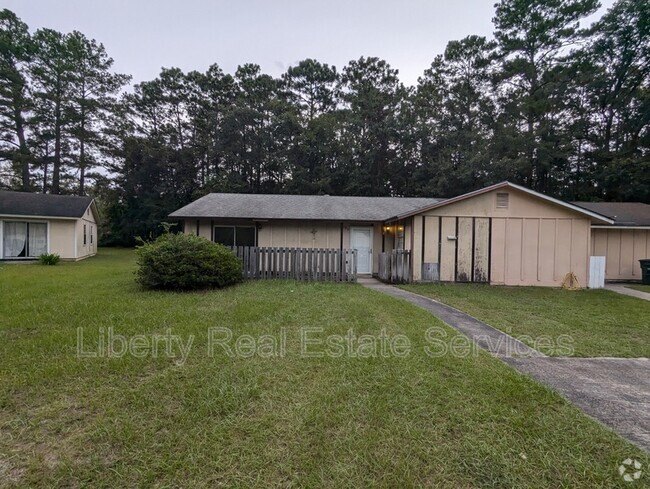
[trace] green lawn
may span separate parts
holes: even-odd
[[[558,343],[571,343],[574,349],[573,356],[584,357],[609,356],[618,357],[650,357],[650,302],[622,295],[606,290],[592,290],[570,291],[560,289],[536,287],[509,287],[472,284],[412,284],[403,288],[453,306],[495,327],[512,335],[550,355],[557,356],[572,356],[566,348],[558,348]],[[570,335],[570,339],[557,340],[562,335]],[[552,344],[544,337],[550,337]],[[538,340],[536,346],[532,340]]]
[[[564,401],[560,397],[482,351],[470,356],[426,356],[424,330],[443,325],[417,307],[356,285],[283,282],[250,282],[226,290],[201,293],[142,292],[133,283],[133,252],[103,249],[95,259],[49,267],[37,265],[0,265],[0,487],[43,487],[270,487],[392,487],[423,486],[452,487],[631,487],[616,472],[621,461],[631,456],[648,467],[650,458]],[[323,327],[323,334],[378,334],[382,326],[388,335],[403,334],[411,340],[410,355],[367,358],[339,357],[306,358],[300,354],[298,330],[302,327]],[[129,339],[138,334],[164,334],[167,328],[182,339],[195,338],[186,362],[162,354],[111,358],[77,358],[77,327],[84,327],[84,354],[101,351],[97,342],[111,329]],[[230,327],[235,335],[286,335],[286,355],[273,358],[229,358],[221,349],[210,356],[207,349],[209,327]]]
[[[632,289],[644,292],[650,293],[650,285],[636,284],[632,285],[628,285],[625,287]]]

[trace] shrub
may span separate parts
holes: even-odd
[[[52,266],[57,264],[60,260],[60,256],[58,254],[46,253],[45,254],[41,254],[39,257],[39,262],[44,265],[48,265]]]
[[[136,249],[138,269],[136,273],[138,283],[148,289],[192,290],[216,287],[225,287],[241,280],[242,271],[240,260],[227,248],[219,244],[214,243],[202,237],[186,234],[175,234],[165,233],[152,242],[145,242]]]

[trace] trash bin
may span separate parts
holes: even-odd
[[[642,274],[642,283],[646,285],[650,285],[650,259],[643,259],[639,260],[641,266]]]

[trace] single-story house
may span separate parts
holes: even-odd
[[[6,191],[0,191],[0,260],[28,260],[38,258],[41,254],[48,253],[58,254],[63,260],[79,260],[96,254],[97,242],[97,224],[99,220],[98,211],[94,200],[89,197]]]
[[[633,230],[627,227],[628,222],[615,203],[606,209],[594,204],[564,202],[507,181],[450,199],[420,198],[306,196],[301,195],[209,194],[172,213],[169,217],[182,222],[184,232],[199,235],[230,246],[246,246],[357,249],[357,273],[378,274],[380,253],[398,249],[410,250],[411,280],[420,281],[424,271],[435,267],[441,281],[474,282],[514,285],[560,286],[568,273],[574,273],[582,286],[588,285],[590,257],[597,252],[611,261],[622,255],[628,247],[627,230],[631,230],[635,258],[650,257],[650,206],[635,203]],[[607,264],[607,279],[639,279],[640,267]],[[602,244],[603,236],[607,236],[606,250]]]
[[[591,243],[591,254],[595,256],[606,256],[606,279],[614,281],[620,281],[641,280],[640,259],[650,258],[650,205],[641,203],[599,202],[574,202],[579,206],[609,217],[615,222],[611,225],[604,225],[596,224],[592,225]]]

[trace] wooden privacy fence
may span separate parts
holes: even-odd
[[[383,252],[379,254],[379,279],[386,282],[393,283],[406,283],[411,281],[410,264],[411,254],[410,250],[393,250],[389,252]]]
[[[242,278],[247,279],[287,279],[321,281],[332,281],[351,282],[356,281],[357,269],[357,250],[341,249],[256,247],[232,247],[233,252],[242,260]]]

